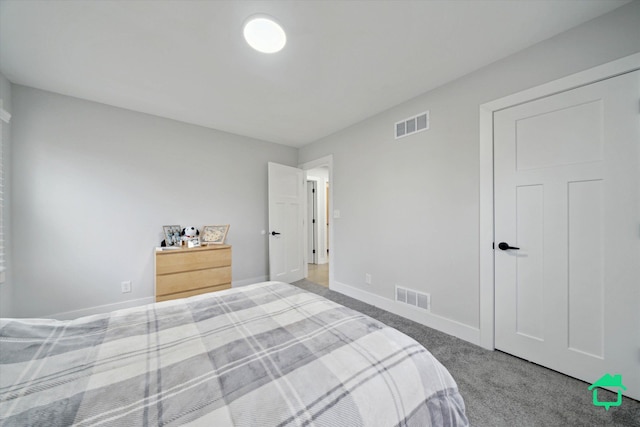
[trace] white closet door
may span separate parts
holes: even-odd
[[[506,109],[494,114],[495,196],[495,282],[496,348],[592,383],[607,373],[621,374],[627,395],[636,399],[640,397],[640,71],[620,76]],[[518,249],[498,249],[499,243]]]

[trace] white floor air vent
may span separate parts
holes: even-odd
[[[430,310],[430,294],[423,293],[413,290],[397,286],[396,285],[396,301],[410,305],[428,311]]]
[[[400,138],[419,132],[429,129],[429,110],[416,116],[411,117],[395,123],[395,137],[396,139]]]

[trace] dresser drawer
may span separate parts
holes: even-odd
[[[228,245],[216,245],[193,248],[183,248],[168,250],[156,250],[155,261],[155,289],[156,301],[161,301],[192,296],[199,294],[231,288],[232,270],[232,248]]]
[[[214,292],[222,290],[232,288],[230,283],[214,286],[183,292],[180,292],[171,294],[163,295],[158,295],[156,298],[156,302],[188,297],[205,293]]]
[[[158,254],[156,258],[156,274],[159,275],[205,269],[216,267],[231,266],[231,248],[227,247],[226,248],[185,252],[169,252]]]
[[[231,283],[231,266],[223,267],[161,275],[156,276],[156,295],[159,296],[189,291],[197,289]]]

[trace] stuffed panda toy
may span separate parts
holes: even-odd
[[[192,226],[191,227],[187,227],[183,228],[181,235],[182,235],[182,240],[184,241],[188,241],[196,239],[199,235],[199,230]]]

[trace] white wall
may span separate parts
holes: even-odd
[[[404,314],[413,319],[475,342],[479,341],[479,105],[486,102],[640,51],[640,2],[634,2],[610,13],[516,54],[321,140],[300,149],[299,158],[300,164],[332,153],[334,159],[333,182],[334,209],[340,209],[341,219],[333,219],[334,237],[331,247],[334,258],[332,288]],[[404,309],[393,303],[395,284],[430,293],[432,298],[432,315]],[[429,109],[432,129],[395,141],[393,137],[393,123]],[[372,286],[364,283],[365,272],[372,275]]]
[[[0,317],[11,317],[14,315],[13,304],[13,286],[11,262],[12,253],[11,248],[11,172],[11,123],[2,123],[2,139],[4,183],[3,193],[4,199],[3,222],[4,227],[5,263],[5,279],[4,283],[0,283]],[[0,73],[0,98],[3,102],[3,109],[12,115],[12,106],[11,83]]]
[[[14,85],[12,129],[13,201],[10,208],[14,219],[14,315],[31,317],[66,312],[85,314],[88,308],[110,304],[109,308],[150,300],[153,295],[153,249],[162,239],[162,225],[195,225],[231,224],[227,242],[233,246],[233,282],[241,284],[266,279],[268,274],[267,237],[259,233],[267,228],[267,161],[297,166],[296,149],[30,88]],[[120,281],[132,280],[132,293],[121,294]]]

